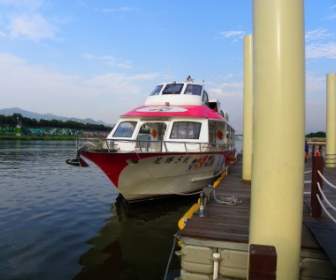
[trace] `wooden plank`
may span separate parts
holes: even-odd
[[[226,205],[218,203],[212,200],[206,205],[206,217],[202,217],[194,216],[187,224],[185,228],[181,233],[182,236],[190,237],[194,237],[202,239],[218,240],[240,242],[244,243],[248,242],[249,224],[250,198],[250,186],[242,182],[240,178],[240,170],[241,166],[238,164],[232,167],[230,174],[216,191],[217,199],[221,200],[231,196],[235,196],[242,200],[242,203],[235,206]]]

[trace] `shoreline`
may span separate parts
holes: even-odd
[[[12,141],[54,141],[74,141],[76,140],[76,136],[0,136],[0,142],[1,140]]]

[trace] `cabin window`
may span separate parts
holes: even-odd
[[[183,83],[175,83],[171,84],[167,84],[162,93],[163,94],[180,94],[181,92],[183,87]]]
[[[201,127],[201,123],[197,122],[174,122],[170,137],[170,139],[199,139]]]
[[[209,122],[209,143],[214,145],[219,144],[224,144],[226,140],[227,136],[226,133],[226,125],[224,122],[210,121]]]
[[[164,123],[146,123],[142,125],[139,131],[137,138],[137,140],[142,141],[159,141],[163,140],[164,135],[166,128],[166,124]]]
[[[137,123],[138,122],[132,121],[124,121],[120,123],[113,135],[113,137],[126,138],[131,138],[132,136]]]
[[[164,85],[160,85],[156,86],[152,92],[151,92],[150,96],[159,95],[163,86]]]
[[[201,96],[202,90],[202,86],[200,85],[189,84],[188,86],[187,84],[187,87],[185,91],[185,94],[196,95]]]

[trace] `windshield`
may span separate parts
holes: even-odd
[[[183,83],[174,83],[172,84],[167,84],[162,93],[163,94],[180,94],[183,87]]]
[[[158,87],[157,85],[151,93],[150,96],[159,95],[160,92],[163,86],[164,85],[158,85]]]
[[[200,96],[202,92],[202,86],[200,85],[189,84],[186,89],[185,92],[185,94],[198,95]]]
[[[128,138],[132,137],[134,130],[136,126],[137,122],[133,121],[125,121],[120,123],[113,135],[113,137]]]

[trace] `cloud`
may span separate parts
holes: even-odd
[[[336,42],[329,42],[325,43],[319,43],[311,44],[307,45],[306,50],[306,58],[309,59],[322,59],[320,58],[327,59],[336,59]]]
[[[131,61],[127,60],[120,59],[110,55],[106,55],[100,56],[89,53],[85,53],[81,56],[85,59],[89,61],[94,61],[98,63],[102,64],[106,66],[112,67],[116,67],[122,69],[129,69],[133,68],[133,65]]]
[[[312,73],[307,73],[306,80],[306,132],[311,132],[325,130],[325,116],[326,86],[326,77],[318,74]]]
[[[0,93],[1,107],[18,107],[42,113],[53,113],[71,117],[72,116],[80,117],[84,118],[89,117],[96,119],[100,119],[110,123],[115,121],[120,114],[136,106],[143,104],[145,98],[153,87],[160,80],[161,75],[157,73],[140,73],[136,74],[114,73],[109,72],[101,75],[86,77],[78,75],[71,75],[52,70],[45,66],[30,64],[18,57],[10,54],[0,53],[0,79],[1,89]]]
[[[220,32],[220,35],[227,39],[231,39],[235,40],[242,39],[244,37],[245,33],[245,31],[239,30],[227,30],[229,31],[224,31]]]
[[[218,98],[223,98],[227,97],[238,96],[242,94],[242,92],[243,86],[241,82],[222,82],[215,86],[216,85],[212,85],[210,88],[213,97]]]
[[[224,111],[229,113],[230,121],[238,134],[242,131],[243,97],[243,84],[240,77],[233,75],[227,75],[227,76],[217,81],[211,81],[208,85],[208,91],[211,98],[216,98],[221,102],[222,108]],[[325,77],[314,73],[307,73],[306,82],[306,131],[308,132],[321,130],[325,129]]]
[[[307,32],[305,36],[306,42],[318,41],[328,39],[334,36],[333,35],[333,34],[329,32],[326,28],[316,28],[318,29],[311,30]]]
[[[243,95],[242,97],[243,86],[241,80],[233,75],[228,75],[220,81],[212,81],[208,83],[208,92],[211,99],[216,99],[220,101],[223,111],[229,113],[230,122],[236,130],[236,133],[240,133],[242,130],[242,101]]]
[[[319,94],[323,92],[325,88],[325,77],[320,76],[312,73],[307,73],[306,78],[306,92],[310,94]]]
[[[30,11],[35,11],[39,9],[42,5],[43,4],[43,0],[0,0],[0,5],[2,5],[10,7],[17,10],[24,10],[25,12]]]
[[[129,12],[134,10],[134,8],[126,6],[121,6],[119,7],[107,8],[99,9],[98,11],[102,12],[103,13],[122,13]]]
[[[55,25],[49,21],[47,17],[40,11],[42,7],[46,0],[0,0],[0,6],[6,6],[3,10],[4,17],[2,33],[7,37],[17,39],[26,39],[31,40],[37,42],[42,40],[46,40],[55,39],[57,31],[57,29]]]
[[[336,59],[336,41],[334,41],[335,35],[327,30],[326,28],[317,28],[306,33],[306,59]]]
[[[335,4],[331,6],[330,9],[332,12],[333,13],[326,18],[328,20],[335,20],[336,18],[336,4]]]
[[[31,15],[26,15],[14,16],[11,20],[9,27],[9,32],[12,38],[26,38],[35,41],[40,41],[44,39],[54,39],[56,35],[56,29],[53,25],[48,22],[46,18],[39,14],[35,14]]]

